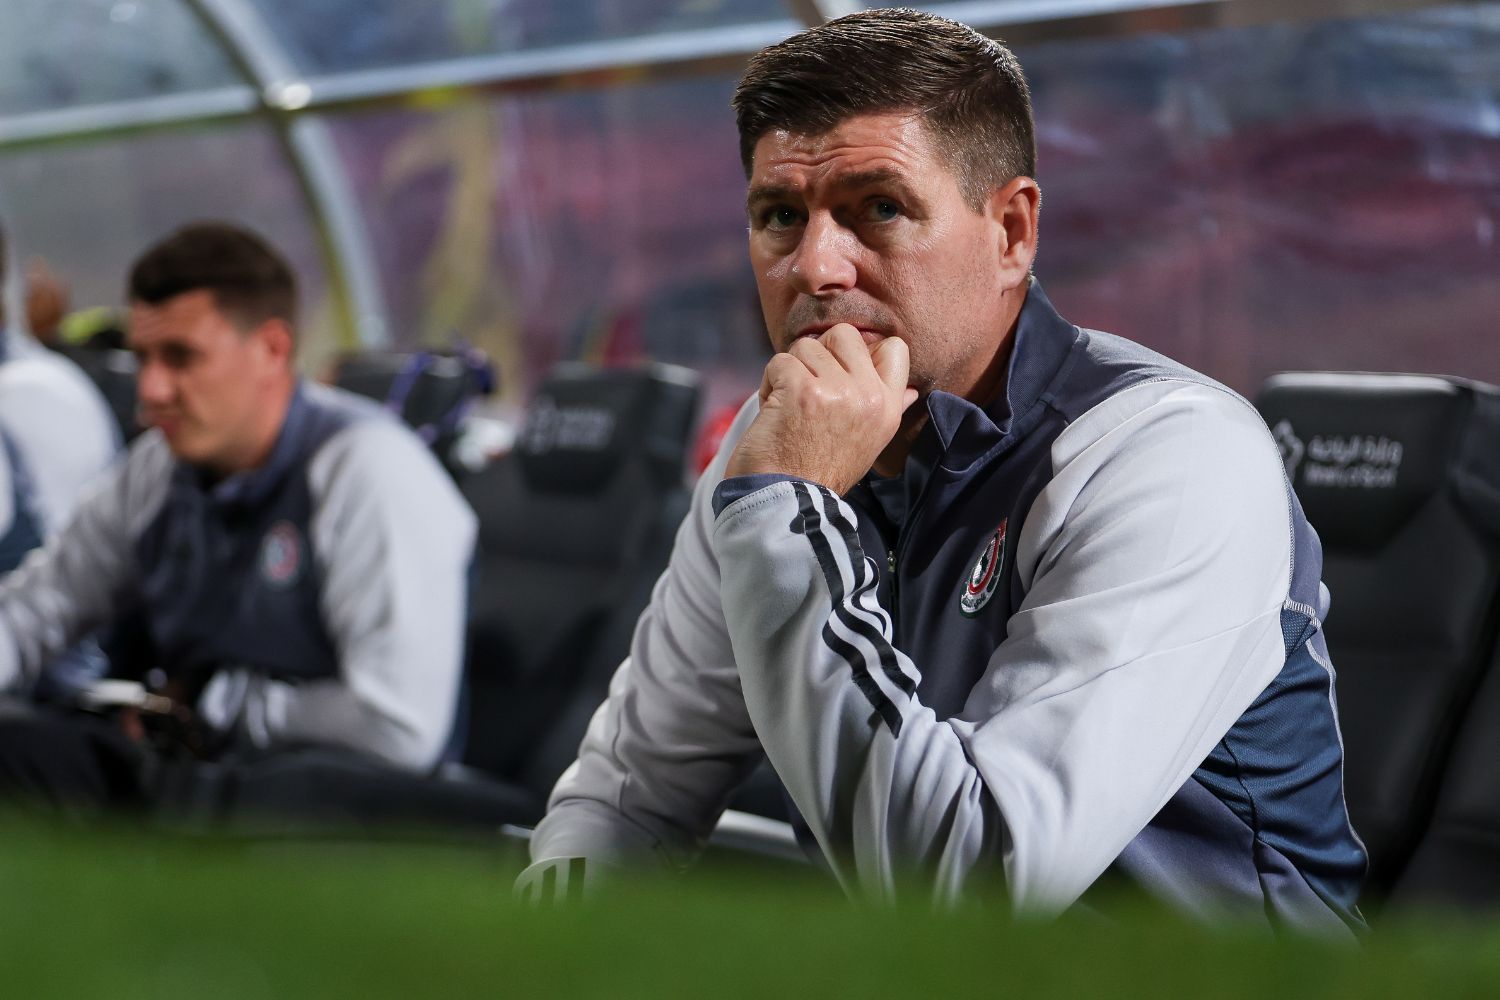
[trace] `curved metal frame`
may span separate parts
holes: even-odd
[[[244,0],[183,0],[225,48],[233,62],[256,87],[259,97],[257,112],[271,119],[307,201],[328,262],[336,314],[354,341],[367,346],[384,346],[389,342],[388,315],[365,221],[326,123],[316,116],[295,114],[304,106],[297,98],[307,90],[296,67],[255,10]]]

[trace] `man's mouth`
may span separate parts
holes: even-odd
[[[150,414],[141,414],[140,422],[143,426],[160,430],[164,435],[170,438],[176,434],[180,426],[180,418],[175,416]]]

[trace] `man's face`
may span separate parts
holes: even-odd
[[[277,388],[292,379],[287,359],[289,345],[285,325],[272,321],[247,332],[219,310],[211,291],[194,289],[153,306],[137,302],[131,308],[129,344],[139,360],[138,397],[142,423],[160,429],[174,455],[190,463],[225,473],[240,471],[260,463],[283,415],[275,407]]]
[[[992,206],[977,212],[963,199],[957,177],[919,119],[908,112],[854,116],[824,134],[808,135],[773,130],[756,144],[748,196],[750,254],[770,338],[776,351],[785,351],[799,336],[815,336],[841,321],[856,325],[870,343],[893,335],[907,341],[911,359],[910,385],[925,393],[936,388],[966,396],[975,389],[1007,333],[1006,284],[1016,282],[1000,265],[1006,241],[1002,221]]]

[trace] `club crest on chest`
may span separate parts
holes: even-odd
[[[981,549],[977,560],[961,592],[959,604],[961,613],[966,617],[974,617],[987,605],[998,586],[1006,548],[1007,519],[1002,519],[996,530],[986,541]]]
[[[286,588],[296,582],[302,571],[304,559],[304,548],[300,531],[290,521],[282,520],[272,525],[263,538],[259,560],[261,576],[271,587]]]

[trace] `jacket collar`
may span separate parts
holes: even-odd
[[[933,391],[926,401],[941,466],[959,473],[1018,433],[1023,432],[1041,415],[1037,404],[1045,402],[1047,392],[1071,354],[1078,336],[1077,329],[1060,316],[1045,294],[1040,283],[1033,278],[1018,318],[1004,386],[995,397],[982,405],[943,391]],[[918,445],[913,456],[927,450]]]

